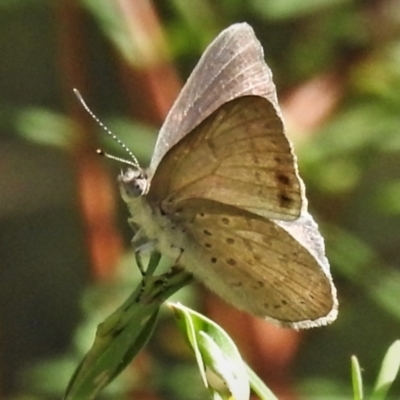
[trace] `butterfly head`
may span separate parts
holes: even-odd
[[[147,193],[149,186],[149,181],[147,176],[145,172],[140,168],[129,168],[125,171],[121,172],[118,178],[119,183],[123,197],[129,199],[141,197]]]

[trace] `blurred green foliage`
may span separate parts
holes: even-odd
[[[345,0],[211,1],[158,0],[154,2],[165,30],[172,55],[183,77],[188,75],[206,45],[220,30],[234,22],[246,21],[253,26],[264,47],[266,58],[273,71],[280,97],[310,78],[327,72],[339,74],[343,97],[335,111],[311,138],[297,147],[301,173],[306,183],[310,205],[323,227],[341,306],[338,320],[330,327],[308,332],[296,361],[294,375],[300,398],[351,398],[349,359],[355,353],[360,360],[365,390],[372,389],[384,352],[400,334],[400,121],[400,4],[398,0],[366,1]],[[95,326],[118,305],[133,287],[131,260],[116,281],[90,289],[88,264],[69,155],[73,123],[66,117],[60,88],[63,79],[57,57],[56,16],[57,2],[9,0],[0,4],[0,158],[3,165],[0,172],[0,389],[11,398],[59,398],[72,371],[90,345]],[[107,2],[82,1],[86,11],[86,31],[90,39],[89,58],[96,99],[86,99],[102,118],[143,161],[148,160],[157,130],[138,121],[128,121],[123,97],[113,72],[112,45],[133,63],[138,62],[118,23],[118,15],[110,14]],[[152,372],[145,382],[167,398],[202,398],[195,383],[188,394],[187,382],[200,379],[188,354],[180,348],[173,354],[163,341],[163,332],[170,334],[170,318],[163,316],[149,351],[163,355],[152,362]],[[122,398],[128,387],[142,383],[123,376],[103,397]],[[81,306],[82,292],[99,295],[82,311]],[[128,246],[130,231],[122,210],[119,221]],[[400,396],[400,385],[396,382],[389,393],[394,399]],[[102,137],[108,149],[114,145]]]

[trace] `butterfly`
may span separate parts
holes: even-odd
[[[240,309],[284,327],[307,328],[328,324],[336,319],[338,304],[322,237],[315,222],[308,212],[304,185],[298,173],[297,162],[291,144],[286,136],[271,71],[264,60],[263,50],[251,27],[245,23],[237,23],[222,31],[205,51],[183,88],[160,130],[149,168],[143,169],[137,164],[123,172],[119,178],[120,189],[131,215],[131,223],[138,229],[133,242],[139,247],[148,242],[163,255],[184,268],[223,299]]]

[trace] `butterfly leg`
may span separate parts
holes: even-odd
[[[141,289],[140,293],[137,298],[137,301],[140,301],[145,290],[146,285],[149,280],[153,275],[159,264],[161,258],[161,254],[157,251],[152,251],[148,264],[147,268],[145,269],[142,261],[141,252],[139,251],[135,251],[135,256],[136,262],[141,273],[142,274]]]
[[[148,240],[146,236],[145,236],[140,229],[135,234],[131,242],[134,248],[135,253],[135,257],[137,265],[143,277],[146,275],[151,275],[154,271],[149,272],[145,271],[142,261],[141,257],[142,253],[149,252],[153,252],[155,249],[157,241],[155,240]]]
[[[179,266],[179,263],[182,256],[184,252],[184,249],[182,248],[174,247],[176,248],[173,248],[180,252],[176,259],[166,274],[164,274],[163,285],[163,286],[165,290],[168,286],[169,281],[171,277],[175,276],[178,271],[182,271],[183,268]]]
[[[142,260],[141,253],[136,251],[135,252],[135,260],[140,272],[143,278],[145,276],[145,272]]]
[[[156,243],[158,243],[154,240],[149,241],[140,229],[137,229],[137,226],[130,221],[130,225],[136,232],[131,242],[134,248],[135,256],[136,263],[142,276],[141,287],[141,292],[138,297],[138,301],[141,298],[145,289],[147,278],[152,276],[158,266],[160,257],[157,251],[155,251]],[[150,251],[151,253],[147,268],[145,268],[142,259],[142,254]]]
[[[138,246],[135,245],[135,256],[136,262],[140,271],[142,275],[142,276],[149,275],[153,275],[151,274],[155,271],[148,271],[148,270],[144,268],[142,261],[141,256],[143,253],[151,251],[152,253],[155,249],[155,247],[156,241],[150,241]]]

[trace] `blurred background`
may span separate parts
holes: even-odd
[[[280,399],[339,399],[351,397],[350,356],[358,355],[367,389],[373,384],[385,351],[400,333],[400,0],[218,0],[108,0],[99,2],[94,0],[3,0],[0,4],[0,399],[59,399],[75,367],[92,344],[96,325],[117,307],[134,288],[139,279],[130,248],[131,231],[126,221],[128,214],[117,192],[116,177],[121,166],[95,155],[97,147],[123,157],[123,152],[92,122],[71,91],[76,86],[96,114],[147,166],[160,124],[205,47],[223,29],[233,23],[245,21],[252,25],[265,50],[265,57],[273,72],[290,139],[294,142],[311,209],[323,232],[340,303],[339,318],[333,325],[301,333],[275,327],[229,308],[199,285],[192,285],[180,293],[180,300],[212,317],[232,334],[243,355]],[[165,309],[150,344],[121,377],[102,394],[103,399],[206,399],[193,358],[176,328],[170,312]],[[390,391],[392,398],[400,397],[400,383]]]

